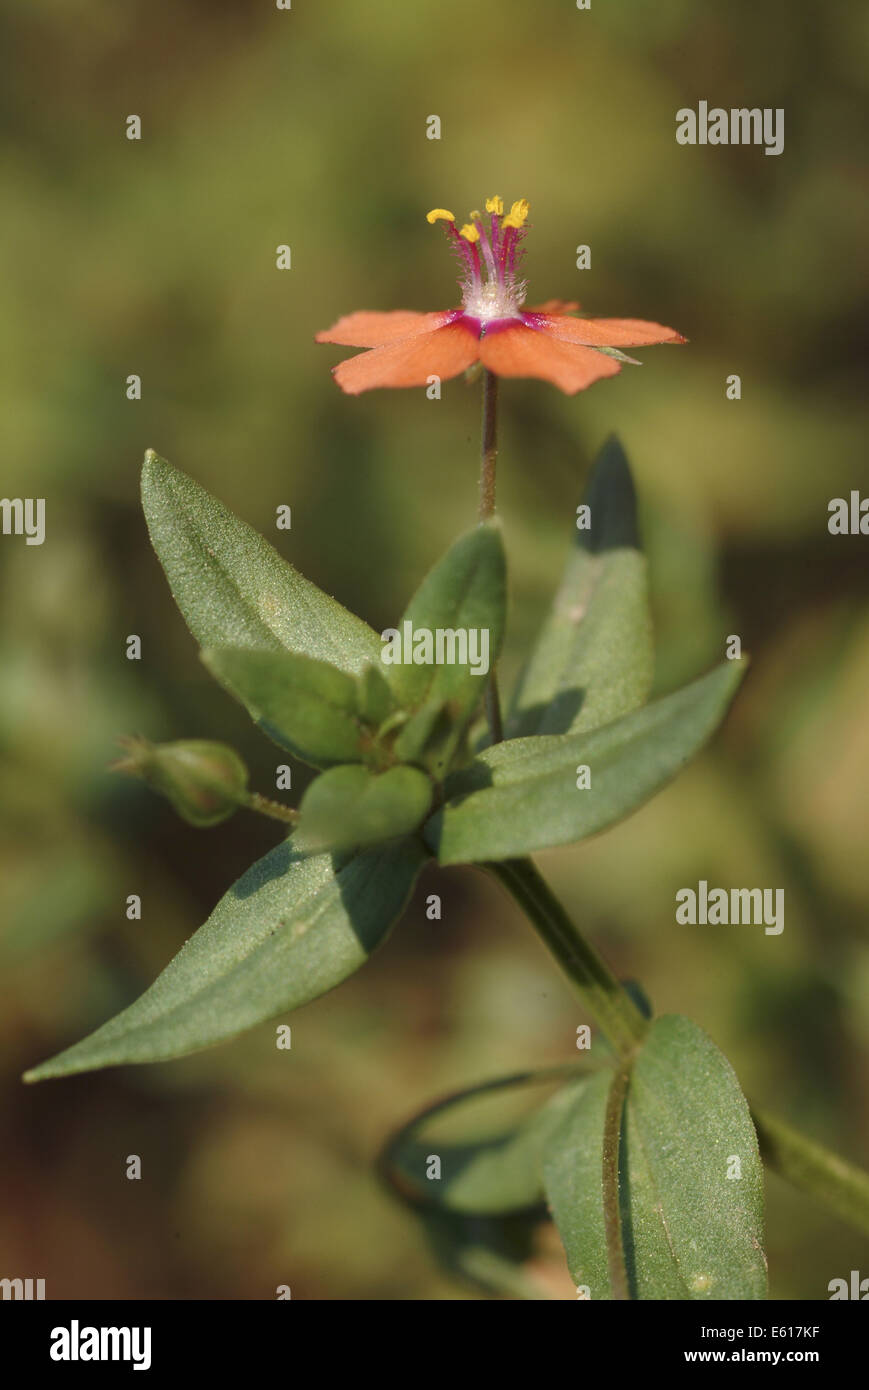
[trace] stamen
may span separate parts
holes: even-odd
[[[504,217],[504,201],[498,195],[485,199],[485,215],[478,210],[471,211],[468,221],[459,227],[448,209],[434,208],[427,215],[428,223],[444,220],[446,232],[462,262],[464,274],[461,280],[463,310],[470,320],[478,320],[484,333],[487,325],[509,322],[519,317],[519,307],[525,298],[525,283],[517,281],[515,273],[516,260],[525,232],[524,224],[529,210],[529,202],[523,199],[513,203],[509,213]]]
[[[504,229],[503,236],[499,250],[498,267],[499,278],[504,281],[508,276],[512,278],[515,270],[515,251],[519,235],[519,231],[511,224]]]
[[[463,277],[460,283],[464,288],[479,280],[480,267],[478,250],[473,241],[462,234],[452,221],[447,221],[444,229],[462,263],[463,271]]]
[[[521,229],[526,221],[530,209],[530,205],[527,199],[522,199],[513,203],[509,214],[502,219],[501,226],[502,230],[509,228]]]

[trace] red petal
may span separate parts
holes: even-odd
[[[342,317],[330,328],[315,334],[315,341],[357,347],[376,347],[394,342],[419,332],[427,332],[439,327],[448,320],[450,314],[443,312],[423,314],[411,311],[398,310],[389,312],[376,312],[360,311]]]
[[[552,336],[545,330],[536,330],[523,325],[509,328],[483,337],[480,343],[480,356],[486,368],[501,376],[518,377],[525,376],[546,379],[568,394],[574,394],[599,380],[619,373],[621,366],[616,359],[588,348],[567,343]]]
[[[685,338],[673,329],[653,322],[631,319],[608,318],[602,319],[565,317],[558,315],[543,315],[542,329],[565,341],[593,347],[621,347],[651,345],[667,342],[686,342]]]
[[[394,343],[374,348],[339,364],[333,371],[337,382],[346,393],[353,394],[380,387],[409,387],[425,385],[429,376],[436,375],[443,381],[456,376],[478,359],[480,345],[475,335],[461,323],[450,323],[432,332],[417,334]]]

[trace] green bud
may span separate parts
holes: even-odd
[[[142,778],[151,787],[167,797],[178,814],[187,822],[198,827],[213,826],[228,818],[237,808],[248,801],[248,772],[243,762],[231,747],[217,742],[193,739],[155,745],[140,737],[126,737],[118,740],[127,756],[111,765],[111,769]]]

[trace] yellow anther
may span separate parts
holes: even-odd
[[[426,214],[426,219],[429,224],[433,224],[438,220],[446,220],[454,223],[455,218],[453,213],[443,208],[434,208]]]
[[[497,195],[487,199],[485,206],[487,212],[494,213],[499,216],[503,214],[504,206],[502,198]]]
[[[522,199],[513,203],[511,207],[510,213],[503,218],[501,224],[502,229],[508,227],[521,228],[524,224],[530,210],[530,205],[527,199]]]
[[[481,220],[481,214],[479,210],[475,210],[470,212],[469,216],[471,221],[477,221]]]
[[[463,226],[460,231],[460,235],[471,243],[479,241],[480,237],[479,228],[469,223]]]

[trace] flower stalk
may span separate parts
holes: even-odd
[[[618,1055],[623,1058],[631,1056],[646,1032],[646,1021],[631,998],[621,987],[603,960],[575,926],[530,859],[512,859],[485,866],[502,884],[526,914],[572,983]],[[479,486],[479,520],[482,525],[494,515],[496,491],[498,378],[487,369],[484,374],[480,481]],[[495,668],[493,666],[487,685],[485,704],[492,744],[503,741],[503,729]]]
[[[300,816],[299,811],[255,792],[250,792],[245,803],[248,809],[272,819],[294,827],[298,824]]]
[[[498,387],[498,378],[492,371],[484,370],[481,460],[481,467],[479,487],[479,521],[483,523],[494,516],[496,508],[497,419]]]
[[[497,427],[498,377],[490,371],[485,370],[483,376],[483,393],[481,459],[478,515],[479,523],[483,524],[495,515],[496,503]],[[504,734],[496,670],[494,664],[487,680],[485,696],[485,706],[491,744],[503,742]]]

